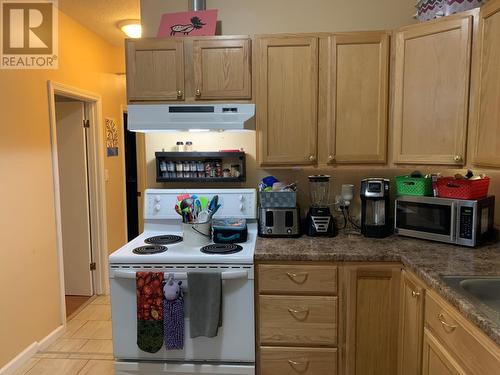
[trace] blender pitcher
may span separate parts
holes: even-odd
[[[329,184],[330,176],[326,175],[316,175],[312,176],[309,176],[310,188],[310,198],[312,207],[324,207],[322,208],[328,207],[329,193]]]

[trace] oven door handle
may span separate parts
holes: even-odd
[[[226,271],[221,273],[221,280],[232,280],[237,279],[248,278],[249,274],[248,270],[242,270],[238,271]],[[136,279],[136,272],[132,271],[124,270],[112,270],[112,273],[110,274],[110,278],[115,278]],[[166,279],[171,275],[173,275],[175,280],[187,280],[189,274],[185,273],[179,273],[165,272],[164,275]]]

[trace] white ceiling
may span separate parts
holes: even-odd
[[[117,22],[127,19],[140,19],[140,0],[59,0],[59,7],[62,12],[74,19],[87,28],[93,31],[111,43],[117,45],[122,45],[124,38],[124,34],[117,27]]]

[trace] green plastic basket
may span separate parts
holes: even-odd
[[[396,181],[397,195],[425,196],[429,196],[433,195],[432,182],[432,177],[413,177],[406,175],[402,176],[397,176]]]

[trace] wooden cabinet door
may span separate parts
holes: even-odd
[[[147,39],[127,40],[126,45],[127,83],[127,95],[129,101],[154,101],[183,100],[184,96],[184,67],[183,40],[171,40],[167,39]]]
[[[290,165],[315,164],[317,155],[317,107],[318,85],[318,38],[312,37],[279,36],[281,37],[263,37],[256,40],[257,51],[256,56],[256,87],[257,129],[259,162],[263,165]]]
[[[385,32],[362,32],[356,33],[336,35],[331,38],[331,47],[330,86],[327,90],[328,94],[328,112],[330,120],[327,126],[328,150],[328,162],[343,163],[386,163],[387,131],[389,51],[389,35]]]
[[[465,375],[467,374],[460,366],[451,355],[432,334],[428,329],[424,329],[423,350],[423,356],[422,375]]]
[[[471,50],[472,16],[459,15],[442,18],[444,19],[406,27],[396,34],[396,49],[394,103],[394,158],[396,163],[449,164],[461,165],[465,163],[465,152],[468,106]]]
[[[397,345],[400,278],[401,270],[400,265],[394,264],[382,265],[348,266],[343,267],[341,281],[342,286],[340,299],[343,306],[339,320],[342,331],[341,337],[343,350],[342,354],[344,373],[351,375],[395,375],[397,371]]]
[[[478,165],[500,167],[500,50],[500,0],[491,0],[480,10],[479,41],[478,40],[480,52],[479,59],[478,79],[479,85],[476,95],[476,110],[475,117],[476,139],[474,150],[473,162]]]
[[[425,290],[414,277],[406,271],[403,271],[401,282],[400,325],[399,339],[398,372],[399,375],[421,375],[422,345],[424,321],[424,297]]]
[[[251,99],[251,40],[247,38],[245,39],[215,39],[193,40],[193,47],[194,81],[195,83],[194,91],[196,99]]]

